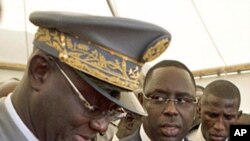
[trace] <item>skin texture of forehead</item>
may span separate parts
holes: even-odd
[[[160,89],[167,89],[171,88],[175,89],[182,88],[182,90],[191,90],[190,93],[190,94],[194,95],[195,87],[190,76],[186,70],[170,66],[168,67],[164,67],[155,69],[152,73],[152,75],[145,87],[144,92],[148,91],[151,86],[153,85],[159,88]],[[169,87],[161,87],[160,83],[163,83],[160,81],[158,80],[170,81],[172,82],[168,83]],[[175,81],[172,81],[173,80]]]
[[[215,112],[223,114],[227,114],[234,113],[234,114],[238,112],[238,103],[236,98],[231,99],[227,99],[219,97],[212,95],[208,95],[205,100],[204,98],[201,105],[203,110],[206,111]]]
[[[207,94],[202,96],[201,102],[201,106],[205,107],[212,106],[217,107],[232,108],[236,108],[234,109],[238,110],[239,101],[236,97],[234,98],[227,98],[214,95],[211,93],[212,94]]]
[[[202,101],[207,98],[208,95],[213,95],[217,97],[219,97],[223,99],[231,99],[236,98],[237,100],[238,108],[239,108],[241,100],[240,91],[237,86],[233,83],[227,80],[226,80],[220,79],[222,80],[217,80],[213,81],[207,85],[205,89],[204,88],[204,93],[202,99]]]

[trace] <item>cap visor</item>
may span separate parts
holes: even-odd
[[[146,111],[143,108],[141,104],[138,99],[133,92],[129,91],[120,91],[120,95],[117,99],[117,97],[114,97],[110,94],[104,89],[97,85],[96,85],[92,79],[96,79],[95,78],[91,78],[85,74],[81,72],[77,71],[76,71],[81,77],[82,78],[91,86],[98,92],[100,93],[108,99],[120,106],[129,111],[142,116],[146,116],[148,115]],[[101,80],[99,81],[103,83]]]

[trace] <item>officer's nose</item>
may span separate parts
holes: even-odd
[[[90,122],[90,127],[98,132],[103,133],[101,132],[106,132],[106,131],[108,128],[109,123],[110,123],[108,119],[109,118],[104,117],[102,118],[96,119],[92,119]]]

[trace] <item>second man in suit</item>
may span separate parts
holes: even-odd
[[[186,66],[180,62],[173,60],[165,60],[158,63],[151,68],[146,75],[143,88],[144,93],[143,98],[143,105],[148,113],[148,117],[143,118],[143,122],[141,126],[135,133],[128,137],[121,140],[123,141],[184,141],[188,140],[185,137],[189,130],[192,125],[194,115],[195,107],[198,101],[195,95],[195,82],[192,74]]]

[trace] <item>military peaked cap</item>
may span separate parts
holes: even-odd
[[[35,47],[57,58],[64,63],[75,69],[80,76],[99,92],[107,98],[112,101],[128,110],[141,115],[146,115],[143,109],[134,95],[131,91],[137,89],[139,84],[139,75],[142,65],[146,62],[154,60],[166,50],[169,44],[171,37],[170,33],[164,29],[156,25],[141,21],[131,19],[116,17],[109,17],[95,16],[77,13],[44,11],[38,11],[31,13],[30,20],[33,24],[39,27],[33,43]],[[121,92],[119,97],[113,97],[106,90],[107,87],[114,89],[118,88]]]

